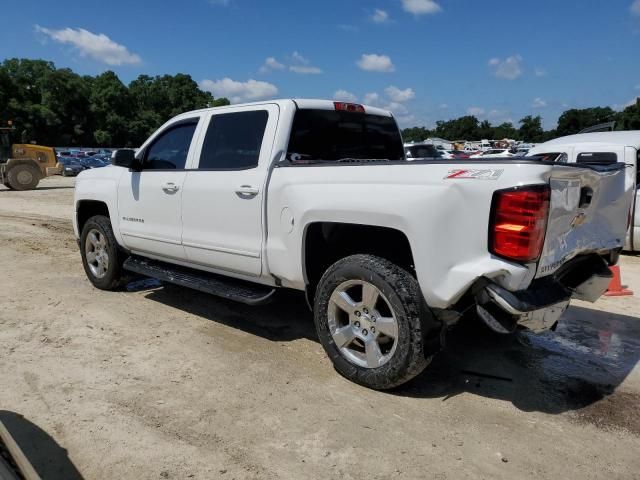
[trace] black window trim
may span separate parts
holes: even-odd
[[[202,152],[208,131],[211,124],[215,117],[227,114],[244,113],[263,111],[267,113],[267,121],[265,125],[265,130],[263,134],[263,144],[269,126],[269,122],[272,118],[271,111],[267,108],[254,108],[256,109],[244,110],[231,110],[217,112],[213,112],[210,116],[207,125],[203,126],[204,134],[200,147],[199,156],[196,168],[188,169],[186,171],[206,172],[217,171],[244,171],[257,169],[260,165],[260,156],[262,153],[262,144],[260,147],[260,151],[258,157],[258,161],[255,166],[247,167],[236,167],[214,168],[198,168],[202,157]]]
[[[145,163],[147,160],[148,153],[151,147],[156,144],[159,139],[167,133],[179,127],[186,125],[195,125],[196,129],[189,148],[190,151],[197,132],[197,126],[201,119],[201,115],[196,117],[191,117],[179,120],[171,124],[155,135],[153,141],[146,146],[139,154],[141,168],[140,172],[181,172],[190,170],[185,168],[179,169],[151,169],[145,168]],[[188,161],[188,154],[185,163]]]

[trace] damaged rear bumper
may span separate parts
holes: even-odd
[[[611,280],[612,275],[607,263],[602,257],[595,255],[576,259],[568,264],[554,276],[536,280],[525,290],[511,292],[489,281],[475,292],[477,314],[493,330],[499,333],[510,333],[520,326],[536,332],[540,332],[554,328],[560,317],[568,307],[572,298],[594,302],[605,292]]]

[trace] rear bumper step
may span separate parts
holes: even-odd
[[[231,300],[251,305],[261,305],[270,301],[276,289],[202,271],[136,256],[131,256],[124,263],[123,268],[129,271],[170,283],[190,288]]]

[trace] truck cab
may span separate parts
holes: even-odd
[[[533,148],[528,152],[527,157],[533,157],[544,160],[563,163],[592,164],[610,164],[621,162],[628,165],[626,173],[626,185],[635,191],[634,199],[629,218],[629,227],[625,244],[625,250],[636,253],[640,252],[640,208],[637,204],[640,200],[640,173],[638,169],[638,161],[640,157],[640,131],[615,131],[613,132],[604,132],[584,133],[562,137],[541,144]]]

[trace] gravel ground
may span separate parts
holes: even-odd
[[[554,479],[637,478],[640,471],[640,367],[640,297],[603,298],[595,304],[574,303],[555,332],[538,336],[524,333],[510,338],[492,336],[476,326],[458,327],[448,335],[448,346],[419,378],[391,394],[370,391],[348,382],[335,373],[315,337],[311,315],[300,295],[285,293],[269,306],[250,308],[177,287],[142,280],[129,285],[127,291],[111,293],[94,290],[85,277],[70,223],[74,178],[47,178],[35,192],[12,192],[0,187],[0,292],[0,416],[44,478],[147,478],[298,479],[307,478],[374,479],[547,478]],[[640,258],[625,256],[622,260],[622,279],[640,296]]]

